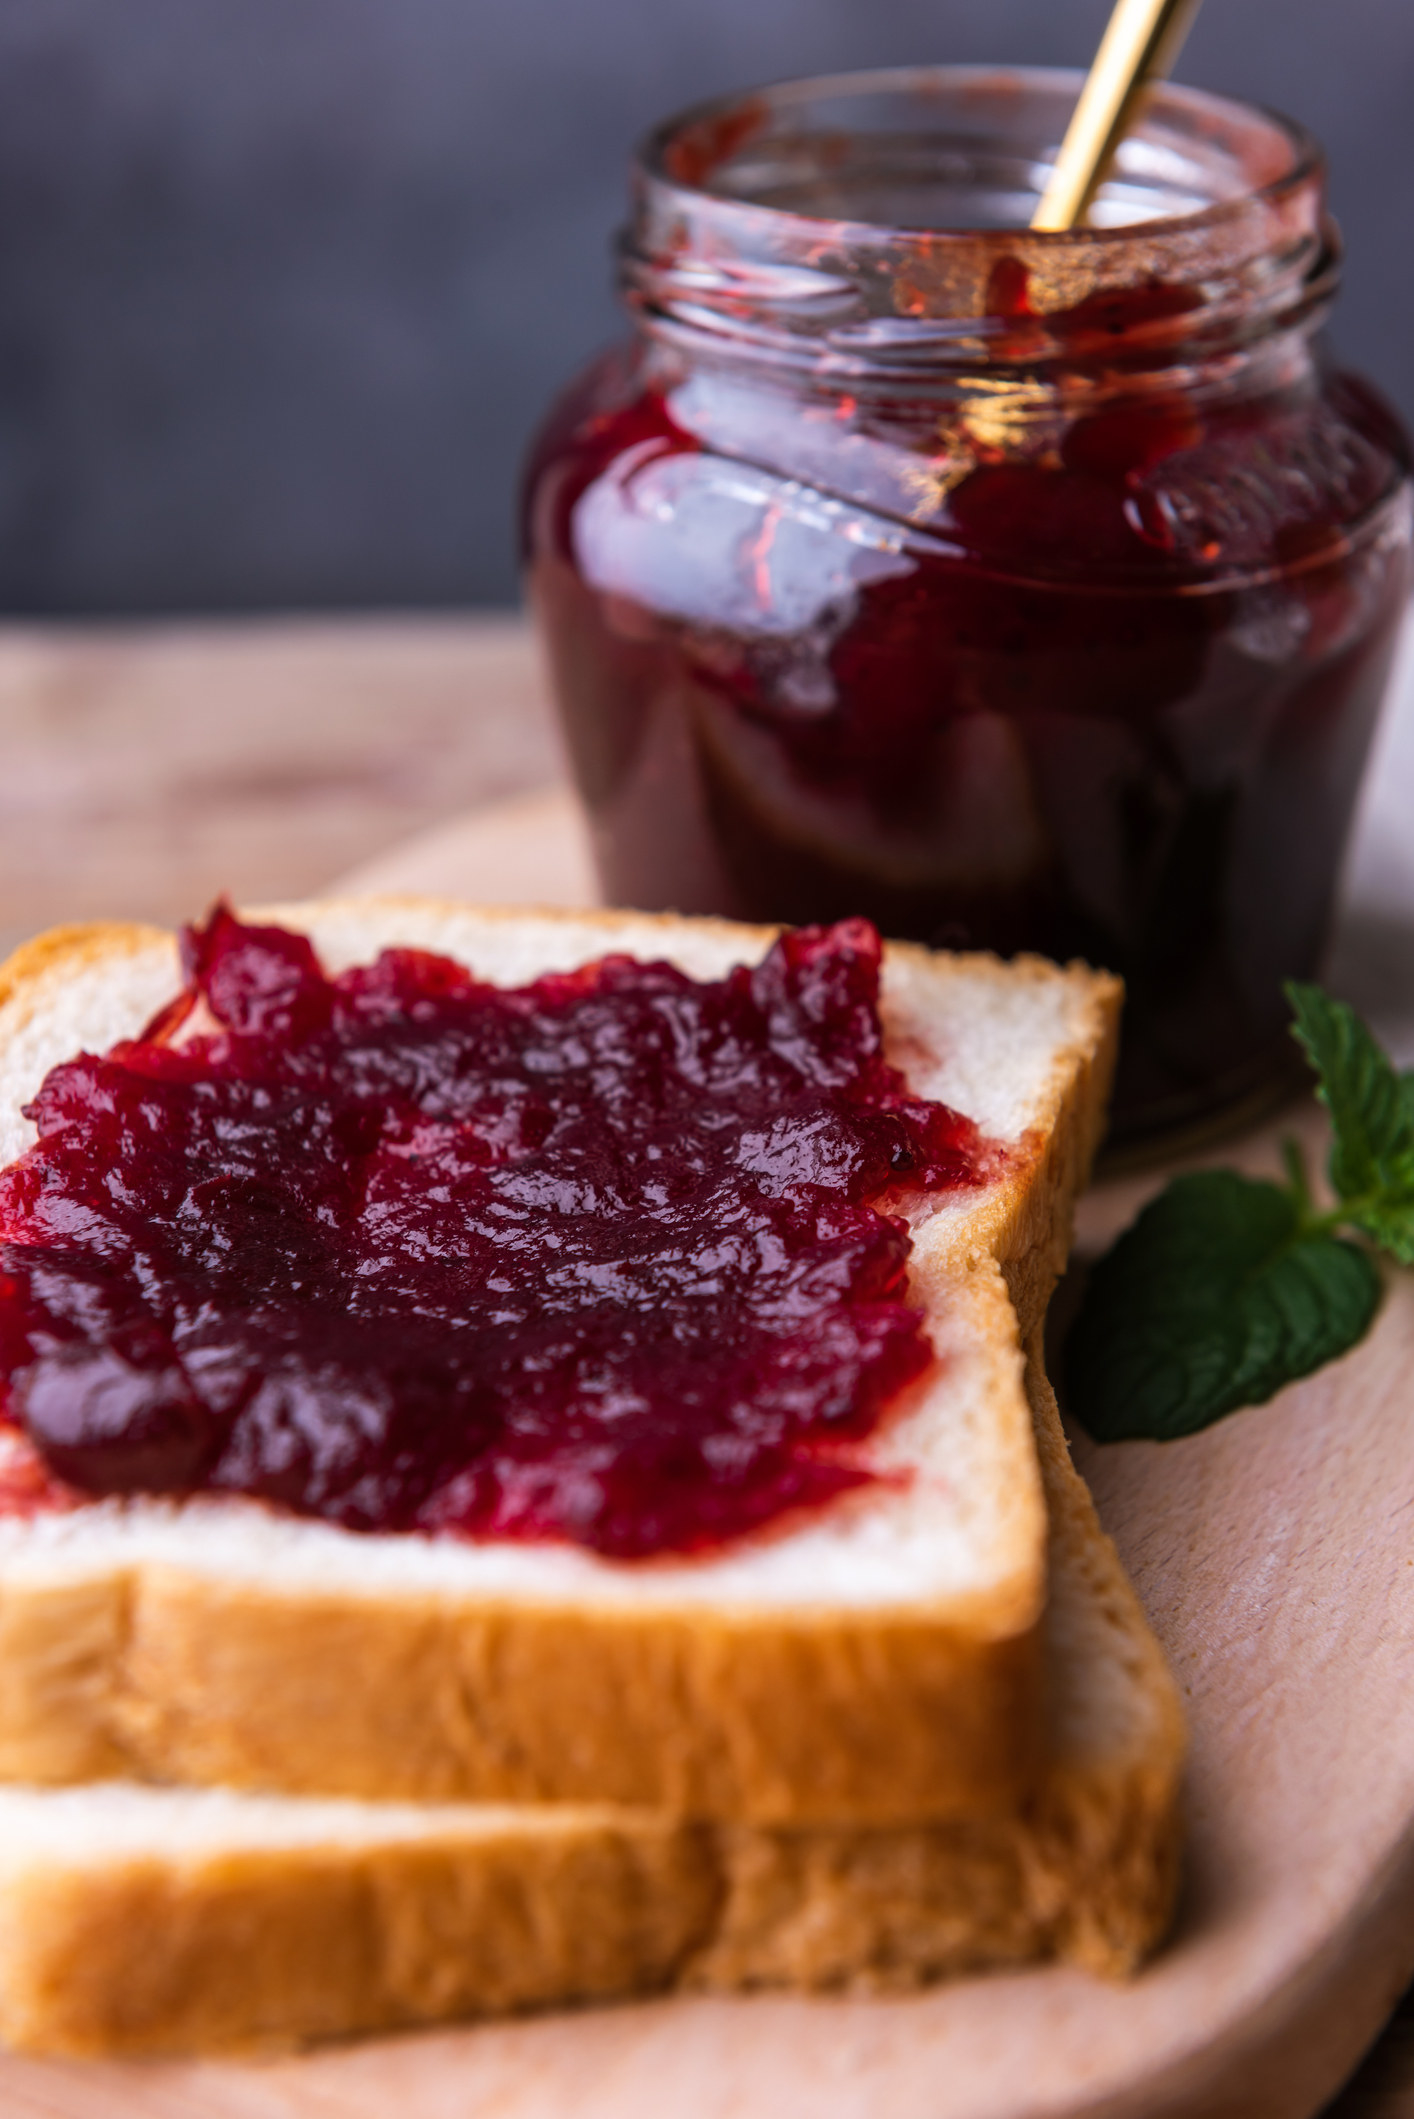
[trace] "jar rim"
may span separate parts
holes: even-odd
[[[688,105],[653,127],[639,142],[634,164],[639,178],[731,218],[735,211],[769,218],[783,231],[796,227],[803,238],[827,224],[839,242],[866,244],[883,236],[926,235],[930,247],[974,245],[981,240],[1014,240],[1020,234],[1055,255],[1075,248],[1112,249],[1158,234],[1197,237],[1255,209],[1275,207],[1306,186],[1323,185],[1326,159],[1316,138],[1298,121],[1270,107],[1171,82],[1155,83],[1131,139],[1143,139],[1156,117],[1187,115],[1210,140],[1262,136],[1269,148],[1285,149],[1285,165],[1269,176],[1186,212],[1041,231],[1022,224],[987,226],[923,226],[785,208],[717,189],[684,173],[695,161],[706,176],[723,169],[741,146],[758,136],[771,116],[830,101],[911,93],[937,97],[946,91],[1030,93],[1067,90],[1072,104],[1086,77],[1081,69],[939,63],[795,77]]]
[[[621,282],[628,307],[649,336],[692,352],[860,379],[904,370],[938,379],[974,365],[1037,373],[1053,365],[1140,363],[1158,374],[1200,344],[1216,359],[1290,327],[1310,333],[1325,314],[1339,278],[1339,236],[1325,208],[1324,156],[1306,129],[1252,105],[1167,83],[1154,87],[1139,125],[1120,148],[1118,178],[1098,193],[1098,223],[1058,232],[1029,227],[1084,77],[1069,69],[928,66],[819,76],[707,102],[662,123],[645,141],[635,168],[631,221],[620,246]],[[1160,197],[1195,207],[1178,213],[1132,212]],[[1133,292],[1136,298],[1119,315],[1111,298]]]

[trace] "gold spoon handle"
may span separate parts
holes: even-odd
[[[1082,90],[1050,180],[1031,220],[1033,230],[1066,230],[1082,222],[1116,148],[1133,123],[1144,91],[1151,82],[1163,78],[1173,66],[1197,8],[1198,0],[1117,0]]]

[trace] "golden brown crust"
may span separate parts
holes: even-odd
[[[1056,1954],[1111,1976],[1131,1971],[1159,1944],[1170,1923],[1177,1893],[1182,1839],[1181,1798],[1188,1735],[1177,1685],[1109,1536],[1102,1530],[1090,1492],[1072,1464],[1052,1388],[1045,1374],[1039,1328],[1029,1350],[1027,1378],[1048,1509],[1052,1566],[1065,1568],[1074,1592],[1052,1601],[1046,1649],[1053,1668],[1071,1673],[1053,1691],[1051,1747],[1054,1762],[1031,1814],[1035,1843],[1055,1879],[1053,1926]],[[1096,1887],[1075,1893],[1065,1881],[1078,1873],[1096,1879]]]
[[[1033,1782],[1042,1754],[1037,1629],[998,1642],[950,1632],[921,1617],[816,1623],[728,1615],[448,1604],[435,1598],[286,1600],[245,1585],[148,1570],[123,1656],[123,1693],[108,1705],[131,1769],[153,1777],[295,1791],[428,1800],[601,1800],[666,1807],[684,1815],[771,1818],[919,1817],[1006,1806]]]
[[[1036,1336],[1026,1373],[1049,1511],[1052,1593],[1045,1641],[1051,1682],[1050,1766],[1014,1816],[957,1820],[924,1828],[841,1830],[721,1828],[718,1835],[725,1885],[722,1909],[708,1942],[684,1970],[687,1984],[718,1989],[758,1986],[903,1990],[941,1978],[1049,1957],[1071,1962],[1106,1977],[1127,1977],[1159,1946],[1170,1924],[1177,1890],[1181,1839],[1180,1790],[1187,1739],[1176,1684],[1070,1457]]]
[[[0,1934],[0,2031],[12,2047],[74,2056],[252,2048],[661,1990],[712,1923],[720,1888],[711,1848],[701,1835],[657,1817],[626,1814],[507,1827],[493,1836],[447,1832],[427,1840],[227,1850],[180,1859],[136,1855],[92,1866],[35,1867],[10,1887]]]
[[[111,1572],[80,1577],[63,1577],[0,1594],[0,1781],[32,1782],[39,1785],[80,1782],[132,1771],[130,1754],[117,1733],[115,1709],[129,1630],[129,1582],[123,1575]]]
[[[1014,1803],[1041,1770],[1038,1610],[1042,1580],[1039,1550],[1009,1604],[981,1612],[777,1616],[637,1608],[622,1613],[411,1596],[280,1595],[257,1584],[151,1564],[58,1583],[17,1573],[0,1587],[0,1777],[40,1781],[82,1780],[113,1772],[310,1792],[425,1799],[603,1799],[755,1821],[935,1819]],[[1048,1112],[958,1268],[1002,1268],[1026,1327],[1038,1321],[1068,1243],[1070,1209],[1100,1131],[1119,988],[1102,974],[1085,974],[1090,1022],[1054,1062]],[[151,928],[100,926],[42,936],[0,969],[0,1034],[11,1029],[28,996],[117,950],[133,954],[164,938]],[[1008,968],[978,958],[1001,978],[1056,979],[1055,968],[1030,959]],[[596,926],[642,928],[646,915],[594,914]],[[311,908],[275,907],[260,916],[299,920]],[[700,925],[740,941],[743,929],[707,921]],[[496,910],[488,918],[514,924],[523,914]],[[763,946],[775,930],[748,930]]]
[[[1040,1328],[1054,1287],[1065,1269],[1071,1246],[1075,1202],[1086,1187],[1104,1131],[1118,1045],[1122,984],[1105,974],[1091,974],[1088,1033],[1056,1057],[1051,1092],[1055,1115],[1041,1147],[1041,1166],[1021,1198],[1020,1209],[996,1254],[1006,1277],[1024,1343]]]
[[[667,1987],[898,1990],[961,1974],[1056,1957],[1110,1977],[1130,1974],[1164,1937],[1175,1894],[1183,1731],[1176,1690],[1067,1451],[1037,1362],[1028,1377],[1051,1513],[1054,1591],[1047,1636],[1053,1695],[1052,1765],[1036,1794],[1013,1814],[898,1829],[687,1827],[643,1812],[510,1812],[489,1836],[433,1809],[415,1840],[380,1831],[375,1809],[361,1836],[344,1825],[318,1844],[183,1851],[179,1833],[156,1854],[22,1862],[6,1884],[0,1934],[0,2034],[33,2051],[84,2054],[216,2049],[315,2039]]]
[[[133,955],[170,938],[166,930],[131,922],[96,922],[64,925],[48,930],[15,948],[0,964],[0,1010],[18,1002],[23,1009],[57,971],[66,977],[84,966],[110,958],[114,953]]]

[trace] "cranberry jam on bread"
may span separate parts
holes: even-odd
[[[1101,1123],[1119,999],[1115,982],[1082,968],[885,948],[876,975],[858,930],[824,943],[711,921],[495,912],[395,900],[275,909],[266,985],[241,967],[238,922],[195,936],[185,977],[173,936],[126,926],[64,930],[21,950],[0,975],[0,1121],[9,1309],[0,1330],[11,1385],[0,1556],[0,1776],[49,1784],[120,1776],[370,1800],[620,1803],[757,1826],[905,1826],[1016,1810],[1045,1780],[1045,1515],[1020,1347],[1041,1320]],[[453,1015],[482,1058],[418,1088]],[[241,1217],[266,1215],[262,1253],[285,1275],[246,1284]],[[330,1267],[324,1236],[363,1214],[384,1236]],[[243,1137],[236,1162],[211,1163],[210,1099]],[[694,1286],[715,1275],[721,1301],[686,1302],[670,1271],[674,1241]],[[378,1043],[368,1026],[418,1020],[427,1038]],[[333,1097],[329,1036],[357,1018]],[[447,1441],[479,1420],[489,1442],[469,1458]],[[612,1172],[583,1129],[616,1127]],[[142,1129],[162,1183],[141,1194]],[[456,1276],[481,1307],[460,1327]],[[127,1202],[123,1259],[105,1248]]]

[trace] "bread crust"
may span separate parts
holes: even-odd
[[[160,1561],[0,1569],[0,1777],[44,1783],[118,1774],[300,1792],[434,1800],[608,1800],[736,1821],[893,1824],[1007,1810],[1036,1786],[1046,1755],[1040,1625],[1044,1594],[1041,1503],[1020,1380],[1019,1333],[1037,1325],[1068,1246],[1071,1207],[1099,1135],[1114,1048],[1119,986],[1101,973],[975,958],[950,961],[973,980],[1067,986],[1076,1025],[1051,1055],[1028,1136],[1014,1144],[1006,1176],[972,1212],[919,1238],[914,1283],[931,1307],[959,1288],[990,1314],[981,1334],[996,1357],[995,1419],[1002,1433],[1013,1564],[987,1595],[885,1609],[745,1609],[676,1604],[650,1587],[620,1610],[440,1593],[369,1596],[217,1575]],[[112,925],[59,930],[24,947],[0,972],[0,1047],[29,1046],[57,997],[119,958],[142,964],[155,1007],[172,943],[156,929]],[[484,932],[518,933],[526,922],[642,950],[644,935],[753,956],[776,931],[634,914],[531,915],[499,910],[474,916]],[[424,938],[468,914],[426,900],[273,908],[258,914],[327,935]],[[937,978],[940,962],[923,950],[892,946],[884,1025],[891,1034],[909,979]]]
[[[370,1806],[354,1824],[318,1805],[324,1828],[292,1844],[287,1831],[183,1831],[181,1805],[223,1798],[145,1791],[157,1817],[135,1851],[111,1830],[98,1854],[60,1833],[57,1857],[23,1833],[24,1806],[68,1799],[21,1794],[19,1824],[0,1807],[0,2035],[34,2052],[88,2055],[265,2047],[668,1988],[905,1991],[935,1979],[1054,1958],[1112,1978],[1129,1975],[1163,1939],[1177,1883],[1183,1729],[1176,1688],[1066,1449],[1036,1350],[1027,1376],[1050,1509],[1053,1594],[1047,1622],[1051,1759],[1039,1788],[1014,1813],[894,1829],[698,1826],[643,1812],[527,1807],[487,1817],[429,1808],[409,1834],[384,1806]],[[78,1798],[103,1805],[102,1787]]]
[[[720,1899],[720,1878],[708,1837],[665,1818],[644,1813],[578,1811],[514,1814],[492,1832],[467,1827],[455,1814],[425,1838],[265,1847],[231,1846],[183,1861],[151,1851],[89,1865],[33,1865],[8,1884],[0,1932],[0,2033],[12,2048],[80,2056],[250,2049],[662,1990],[710,1926]]]
[[[682,1984],[714,1990],[767,1986],[902,1991],[947,1977],[1053,1957],[1109,1978],[1128,1977],[1156,1948],[1170,1925],[1179,1881],[1185,1728],[1176,1683],[1071,1459],[1036,1333],[1025,1372],[1048,1509],[1051,1595],[1044,1632],[1049,1691],[1048,1768],[1014,1814],[889,1830],[719,1828],[716,1841],[725,1891],[710,1938],[683,1969]]]

